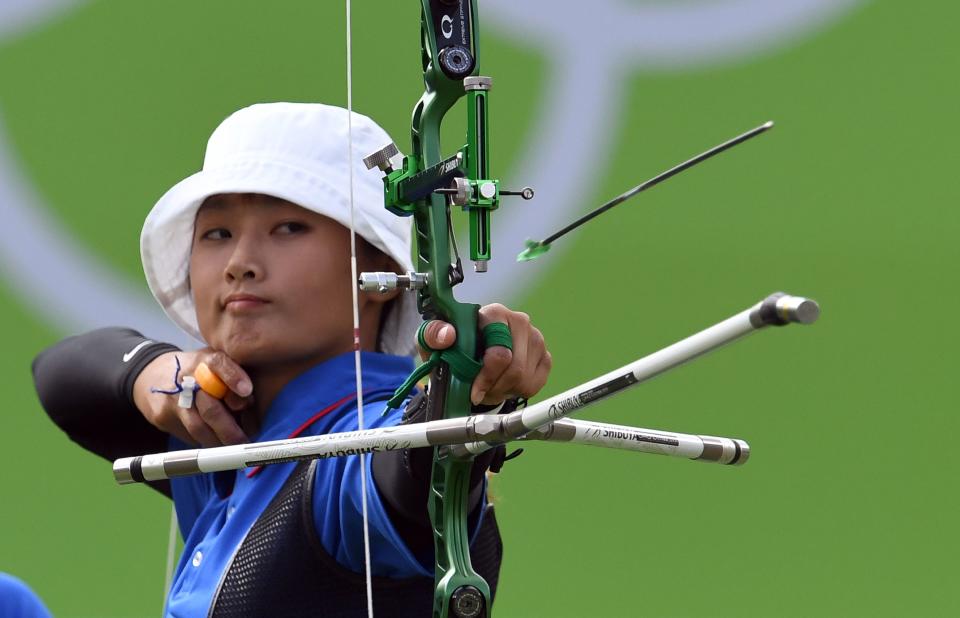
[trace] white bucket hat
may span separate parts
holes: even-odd
[[[175,185],[162,196],[146,218],[141,235],[141,257],[149,288],[168,316],[187,333],[202,341],[188,277],[195,218],[200,205],[210,196],[223,193],[257,193],[279,197],[350,227],[350,176],[347,161],[347,110],[334,106],[300,103],[269,103],[250,106],[233,113],[218,126],[208,141],[202,170]],[[384,208],[381,172],[366,170],[361,158],[392,142],[387,133],[368,117],[353,112],[352,121],[355,232],[391,258],[405,271],[412,270],[410,220],[391,213]],[[380,334],[381,351],[399,355],[413,354],[415,329],[421,321],[413,294],[400,295]]]

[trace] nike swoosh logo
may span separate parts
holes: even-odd
[[[142,348],[154,342],[151,340],[146,340],[136,346],[131,350],[123,355],[122,359],[124,363],[129,362]]]

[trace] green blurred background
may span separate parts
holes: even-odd
[[[956,175],[958,19],[957,3],[874,0],[835,14],[785,41],[771,40],[721,62],[630,64],[620,79],[614,118],[582,109],[581,123],[603,125],[612,140],[580,212],[723,139],[773,117],[776,130],[651,192],[596,221],[547,258],[536,282],[500,299],[529,312],[545,333],[556,362],[548,394],[618,366],[726,317],[778,289],[815,297],[824,311],[818,325],[760,334],[593,409],[586,418],[686,432],[744,437],[755,449],[747,467],[730,468],[586,447],[532,444],[495,484],[507,553],[495,610],[497,616],[960,616],[955,580],[958,545],[954,439],[960,427],[950,373],[958,334],[949,310],[960,301],[956,283],[958,212]],[[0,117],[18,166],[43,199],[43,208],[87,249],[145,294],[136,243],[144,215],[166,188],[199,168],[208,133],[230,112],[252,102],[282,100],[345,103],[343,9],[340,2],[86,2],[15,31],[0,29]],[[160,613],[169,506],[145,487],[116,487],[108,464],[76,447],[48,421],[36,402],[28,366],[34,354],[72,329],[28,301],[7,264],[0,279],[4,451],[0,568],[29,581],[57,616],[154,616]],[[418,66],[418,2],[355,2],[355,108],[378,119],[407,148],[409,113],[421,90]],[[494,76],[493,163],[513,185],[534,124],[554,104],[544,95],[558,68],[536,41],[493,24],[484,31],[483,72]],[[635,0],[621,4],[639,10],[679,5]],[[543,235],[534,210],[528,217],[532,235]],[[681,8],[724,5],[720,2],[683,2]],[[597,2],[590,11],[602,21],[607,3]],[[549,209],[543,201],[509,207]],[[4,222],[15,205],[1,202]]]

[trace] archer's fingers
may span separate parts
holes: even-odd
[[[549,377],[549,374],[552,368],[552,355],[548,352],[546,352],[534,370],[533,376],[530,382],[530,392],[521,394],[524,398],[528,399],[536,395],[545,385]]]
[[[250,408],[254,401],[253,395],[242,397],[232,391],[228,391],[222,402],[229,410],[235,414],[238,414]]]
[[[456,341],[456,332],[453,326],[441,320],[430,320],[424,328],[423,333],[423,338],[428,347],[436,350],[440,350],[448,348]],[[421,356],[425,358],[430,352],[420,349]]]
[[[177,416],[189,435],[192,442],[197,443],[203,447],[210,447],[221,446],[222,444],[214,433],[206,424],[202,419],[195,408],[178,408]]]
[[[214,433],[219,444],[228,445],[245,443],[249,441],[246,435],[241,429],[234,416],[221,401],[202,391],[198,391],[195,395],[195,405],[199,416],[208,429]]]
[[[516,383],[509,385],[511,395],[518,395],[528,399],[537,394],[545,384],[552,365],[552,358],[546,347],[545,338],[540,330],[527,321],[524,325],[523,350],[523,371]]]
[[[510,363],[495,376],[493,372],[488,377],[494,381],[484,392],[475,393],[480,403],[494,405],[514,396],[531,397],[539,391],[543,384],[536,372],[545,351],[541,332],[528,324],[521,324],[517,329],[517,336],[513,338],[513,346]],[[496,354],[498,350],[507,350],[495,345],[487,350]],[[487,360],[485,355],[484,364],[486,369]]]
[[[483,358],[483,366],[480,373],[474,381],[471,391],[471,400],[474,405],[482,403],[490,404],[502,402],[506,397],[498,386],[505,379],[509,381],[514,380],[521,371],[525,346],[516,335],[518,330],[522,330],[524,321],[529,324],[529,317],[525,314],[513,311],[498,302],[481,307],[478,313],[478,326],[481,330],[490,324],[496,322],[505,324],[510,331],[514,349],[498,346],[486,347]]]
[[[474,380],[471,391],[471,402],[475,405],[482,403],[489,403],[488,392],[492,395],[499,391],[494,387],[506,376],[511,377],[516,374],[515,362],[515,353],[508,348],[500,346],[491,346],[484,351],[481,371]],[[504,397],[493,403],[503,402]]]
[[[496,364],[472,392],[472,399],[487,404],[496,404],[510,397],[519,396],[530,398],[539,392],[545,384],[552,365],[552,360],[546,347],[546,343],[542,332],[533,325],[528,315],[524,313],[512,311],[502,305],[494,304],[481,309],[479,322],[482,327],[492,322],[505,322],[510,329],[513,349],[509,365]],[[507,356],[501,352],[494,352],[501,357],[501,363]],[[505,348],[490,347],[487,352],[492,351]],[[486,368],[487,358],[483,360]]]
[[[204,361],[211,370],[227,385],[228,389],[241,397],[246,397],[252,394],[252,381],[248,375],[236,362],[223,352],[219,351],[215,351],[206,355]]]

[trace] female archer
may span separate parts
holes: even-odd
[[[409,221],[384,210],[380,175],[346,158],[350,138],[355,154],[372,152],[391,140],[370,118],[354,113],[349,134],[347,110],[318,104],[271,103],[251,106],[229,116],[210,137],[202,170],[171,188],[148,214],[141,237],[141,254],[149,288],[171,320],[207,345],[198,351],[183,351],[124,328],[107,328],[67,339],[38,355],[32,367],[40,399],[49,416],[79,444],[108,459],[150,452],[350,431],[359,427],[355,382],[351,257],[351,167],[358,264],[362,271],[412,271]],[[185,544],[165,610],[168,616],[366,616],[365,568],[373,574],[373,604],[380,616],[429,616],[433,600],[433,540],[426,507],[432,457],[428,449],[375,453],[362,471],[359,457],[333,458],[173,479],[151,485],[173,499]],[[424,420],[427,397],[420,392],[398,410],[385,410],[385,402],[413,368],[414,335],[420,320],[413,297],[396,290],[386,294],[359,294],[365,428]],[[517,397],[531,397],[544,385],[552,364],[542,336],[525,315],[493,304],[480,309],[480,326],[498,322],[510,328],[514,348],[488,347],[471,393],[473,405],[485,411],[511,408]],[[485,471],[502,465],[502,451],[490,451],[474,462],[470,498],[473,566],[495,589],[503,550],[492,507],[485,499]],[[228,387],[222,400],[199,390],[189,408],[180,407],[175,393],[202,362]],[[423,340],[435,350],[450,346],[457,336],[452,326],[436,320],[425,327]],[[368,477],[370,564],[364,556],[362,474]]]

